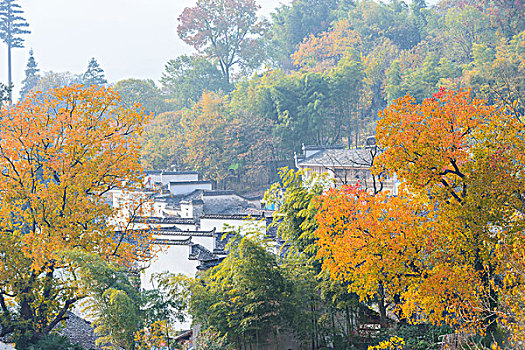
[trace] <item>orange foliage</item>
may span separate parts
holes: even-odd
[[[506,327],[511,334],[523,337],[525,317],[523,311],[525,278],[523,260],[525,253],[525,179],[522,175],[525,164],[525,125],[511,114],[470,96],[468,91],[455,92],[443,90],[418,105],[410,95],[397,100],[382,113],[377,129],[377,140],[384,150],[374,167],[377,172],[385,170],[402,181],[398,196],[380,194],[373,196],[357,188],[332,190],[321,197],[317,233],[321,248],[318,254],[333,277],[350,282],[350,288],[364,299],[375,297],[386,298],[398,303],[396,310],[404,317],[417,321],[444,323],[473,332],[495,336],[498,325]]]
[[[322,196],[316,218],[319,225],[316,234],[320,248],[317,256],[323,260],[323,266],[330,271],[333,278],[348,282],[350,291],[357,293],[362,300],[372,300],[376,297],[380,299],[381,307],[392,301],[394,295],[399,295],[410,279],[420,278],[426,264],[420,257],[421,250],[430,250],[433,244],[432,236],[423,235],[428,221],[424,216],[418,215],[419,203],[410,200],[405,196],[389,197],[385,192],[373,195],[356,185],[330,190]]]
[[[7,296],[22,308],[21,317],[30,317],[44,334],[60,317],[60,310],[65,311],[80,297],[80,289],[74,287],[74,275],[67,274],[73,267],[65,253],[75,250],[98,255],[107,260],[128,264],[150,256],[149,238],[144,232],[124,230],[117,234],[111,220],[119,214],[106,201],[110,189],[129,191],[142,182],[142,170],[139,163],[139,146],[137,137],[142,132],[144,117],[139,108],[127,109],[121,106],[118,94],[109,88],[73,86],[54,89],[46,94],[37,92],[15,105],[1,109],[0,135],[0,237],[0,302]]]
[[[352,49],[358,49],[362,43],[359,34],[355,31],[350,29],[350,24],[348,20],[342,20],[335,23],[332,29],[317,36],[311,35],[301,43],[295,53],[291,57],[294,64],[300,67],[313,69],[317,69],[323,66],[335,66],[341,58]]]

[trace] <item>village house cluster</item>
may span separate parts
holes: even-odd
[[[157,256],[145,266],[140,280],[143,288],[152,288],[151,279],[153,274],[166,271],[193,276],[200,270],[205,270],[220,263],[228,255],[225,247],[234,230],[241,228],[255,230],[264,234],[274,242],[275,252],[279,254],[284,243],[276,234],[276,226],[272,225],[273,219],[273,210],[265,207],[261,197],[247,197],[230,190],[214,190],[212,182],[200,180],[198,172],[149,170],[144,173],[144,188],[140,191],[131,193],[118,190],[112,191],[107,200],[122,213],[122,217],[132,217],[132,229],[152,231],[155,243],[163,247]],[[368,190],[381,187],[395,193],[396,179],[388,178],[381,181],[371,173],[371,166],[378,152],[374,141],[371,137],[364,148],[350,149],[339,146],[303,146],[303,154],[294,156],[296,169],[304,169],[307,176],[312,173],[326,173],[333,179],[336,186],[359,183]],[[147,207],[135,213],[132,203],[141,201],[148,202]]]

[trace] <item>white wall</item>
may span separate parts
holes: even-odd
[[[15,348],[13,344],[7,344],[3,342],[0,341],[0,350],[15,350]]]
[[[193,204],[191,203],[181,203],[180,205],[181,211],[180,209],[180,214],[182,218],[192,218],[193,216]]]
[[[153,289],[151,278],[153,274],[168,271],[175,274],[180,273],[190,277],[194,277],[197,271],[198,261],[188,259],[190,247],[186,245],[178,246],[175,245],[171,246],[163,246],[162,249],[154,259],[149,262],[146,269],[141,272],[141,288],[146,289]],[[183,323],[177,323],[175,326],[176,329],[189,329],[191,326],[191,320],[189,316],[187,321]],[[185,237],[177,237],[177,239],[182,239]]]
[[[162,251],[152,260],[148,263],[147,267],[141,274],[141,284],[142,288],[149,289],[153,288],[151,281],[151,277],[154,273],[158,273],[168,271],[175,274],[180,273],[189,276],[194,277],[197,271],[198,261],[190,260],[188,259],[189,255],[189,245],[173,245],[171,246],[162,246]],[[177,237],[177,239],[183,239],[183,237]]]
[[[214,237],[194,237],[196,236],[192,237],[192,242],[195,244],[200,244],[211,252],[213,252],[214,246]]]
[[[155,171],[150,173],[146,172],[144,180],[146,184],[149,178],[151,184],[157,183],[161,183],[163,186],[167,185],[171,182],[183,182],[198,181],[198,173],[186,172],[159,172]]]

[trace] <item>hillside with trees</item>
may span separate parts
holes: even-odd
[[[260,6],[253,0],[198,0],[177,14],[177,26],[172,29],[193,53],[169,58],[159,81],[144,77],[109,81],[101,63],[89,55],[84,73],[43,71],[36,52],[31,49],[21,86],[12,85],[11,49],[23,49],[25,36],[30,34],[23,10],[16,0],[0,0],[0,38],[8,47],[8,81],[0,86],[0,341],[9,341],[19,350],[82,349],[59,334],[71,311],[84,313],[98,337],[97,346],[109,349],[177,349],[183,345],[176,323],[192,320],[195,349],[298,349],[325,350],[524,349],[525,335],[525,2],[517,0],[388,0],[293,0],[276,8],[267,18],[260,16]],[[154,217],[156,207],[147,207],[154,191],[144,169],[176,171],[206,185],[212,196],[227,196],[234,189],[240,202],[256,202],[252,194],[263,195],[262,207],[249,207],[264,220],[265,233],[249,225],[206,231],[214,242],[211,263],[191,277],[166,271],[152,274],[150,290],[140,285],[140,275],[163,249],[159,240],[175,245],[196,244],[157,238],[202,232],[162,226],[166,217]],[[349,151],[374,150],[361,172],[374,179],[373,187],[357,174],[355,183],[340,183],[325,173],[293,168],[305,145]],[[179,193],[177,205],[204,204],[203,200]],[[191,223],[197,231],[200,217],[184,217],[177,212],[172,218]],[[175,196],[161,179],[162,204]],[[20,91],[20,101],[13,101],[13,91]],[[388,181],[396,184],[390,189],[382,185]],[[125,204],[124,193],[133,199]]]
[[[246,121],[245,127],[260,130],[256,139],[237,134],[229,143],[233,145],[248,142],[253,150],[246,158],[246,146],[236,147],[234,153],[224,152],[227,161],[215,169],[190,154],[165,150],[160,153],[172,155],[152,163],[156,155],[147,150],[143,157],[145,167],[199,169],[212,179],[246,190],[250,189],[250,181],[255,167],[267,181],[275,180],[275,169],[283,165],[291,165],[293,152],[300,152],[302,145],[344,145],[348,147],[360,147],[367,137],[374,134],[379,112],[395,100],[408,94],[420,102],[443,87],[454,90],[470,89],[474,95],[492,103],[515,105],[515,110],[523,110],[524,6],[521,2],[509,1],[504,2],[444,0],[430,7],[423,1],[408,3],[396,0],[389,3],[370,1],[319,1],[314,3],[298,0],[277,9],[269,21],[260,23],[251,15],[241,19],[246,40],[234,50],[214,41],[214,34],[201,32],[208,22],[193,20],[195,14],[211,5],[202,0],[197,7],[187,9],[180,19],[179,36],[198,49],[194,57],[181,57],[167,64],[160,94],[180,112],[170,109],[176,114],[199,115],[216,103],[207,93],[214,92],[222,101],[222,107],[229,120]],[[195,123],[177,123],[178,145],[190,142],[198,127]],[[264,52],[261,58],[247,65],[248,57],[241,57],[243,45],[251,45],[253,54]],[[225,18],[213,25],[228,31],[237,31],[240,24]],[[237,184],[218,173],[228,171],[233,166],[241,180]],[[238,124],[228,122],[226,135],[234,135]],[[255,144],[259,141],[273,145],[264,152]],[[256,4],[247,1],[246,6],[252,11],[256,11]],[[230,58],[221,57],[219,52],[232,52]],[[158,143],[156,149],[172,146],[166,143]],[[223,151],[218,141],[215,145],[217,151]]]

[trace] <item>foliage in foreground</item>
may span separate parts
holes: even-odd
[[[107,202],[105,196],[112,189],[128,190],[140,182],[139,147],[137,139],[143,129],[144,117],[136,111],[119,106],[119,95],[108,88],[73,86],[55,89],[45,94],[33,94],[8,109],[4,106],[0,113],[0,167],[3,175],[0,181],[0,335],[31,335],[31,341],[36,341],[46,336],[63,320],[69,310],[88,294],[88,286],[78,276],[83,263],[72,258],[73,251],[94,255],[105,261],[129,266],[139,260],[149,258],[149,237],[141,232],[126,230],[127,217],[116,218],[116,213]]]
[[[499,109],[471,96],[468,91],[457,92],[444,90],[419,104],[409,96],[398,100],[383,112],[378,127],[377,139],[385,151],[379,157],[374,169],[395,174],[402,182],[397,197],[382,193],[373,195],[355,186],[331,190],[322,196],[318,216],[319,257],[334,279],[346,281],[362,300],[378,297],[389,305],[402,321],[446,324],[468,334],[485,336],[482,343],[486,346],[503,341],[503,331],[515,341],[523,339],[524,274],[523,195],[525,184],[521,175],[525,164],[523,134],[525,126],[521,118],[509,111]]]
[[[279,327],[286,325],[286,297],[290,291],[290,284],[284,279],[281,269],[278,264],[276,255],[269,251],[270,246],[256,231],[234,236],[228,245],[229,254],[221,264],[205,273],[195,281],[192,287],[192,296],[190,306],[190,312],[194,317],[194,321],[202,325],[203,329],[211,328],[226,336],[228,340],[238,348],[244,349],[248,343],[257,344],[274,335]]]
[[[19,350],[85,350],[81,345],[77,344],[72,344],[67,337],[54,334],[49,334],[35,342],[30,341],[30,337],[21,337],[17,339],[16,344],[16,349]]]

